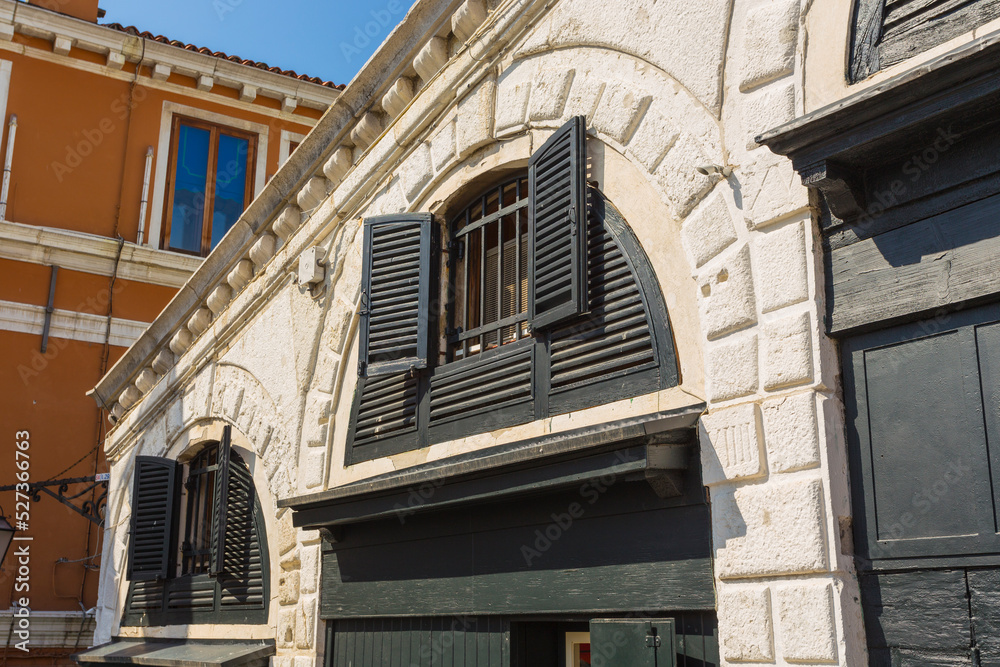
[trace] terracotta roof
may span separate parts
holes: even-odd
[[[141,31],[133,26],[124,26],[119,23],[102,24],[102,26],[132,35],[207,55],[231,61],[240,64],[252,67],[331,88],[341,90],[345,88],[344,84],[335,84],[330,81],[325,81],[318,77],[313,77],[303,74],[299,74],[292,70],[283,70],[278,67],[270,66],[266,63],[245,59],[235,55],[229,55],[220,51],[213,51],[206,47],[201,47],[168,38],[161,35],[155,35],[148,31]]]

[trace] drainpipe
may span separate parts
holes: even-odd
[[[146,218],[152,161],[154,152],[152,146],[148,146],[145,156],[145,168],[142,193],[139,216],[138,229],[137,245],[142,245],[143,241]]]
[[[5,220],[9,189],[13,152],[15,140],[17,124],[17,118],[16,114],[11,114],[9,124],[7,147],[3,173],[2,186],[0,189],[0,221]]]

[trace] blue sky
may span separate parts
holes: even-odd
[[[168,2],[147,0],[100,0],[100,7],[107,11],[102,23],[117,22],[186,42],[322,78],[338,84],[348,83],[409,9],[415,0],[284,0],[279,3],[268,0],[172,0]]]

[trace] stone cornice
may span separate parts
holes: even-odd
[[[52,314],[49,332],[50,337],[100,344],[104,342],[108,323],[107,317],[91,313],[55,309]],[[43,333],[46,310],[43,306],[6,301],[0,301],[0,330],[39,335]],[[109,341],[111,346],[126,347],[132,344],[147,327],[147,323],[119,318],[112,318]]]
[[[56,228],[35,226],[0,220],[0,258],[46,265],[56,265],[61,268],[110,277],[114,267],[119,242],[110,238]],[[125,243],[118,266],[118,278],[178,288],[186,281],[202,262],[201,258]]]
[[[174,72],[195,78],[206,75],[219,83],[239,90],[243,86],[254,88],[257,94],[281,100],[289,97],[304,106],[324,111],[339,95],[339,90],[265,70],[225,60],[209,55],[157,42],[13,0],[0,0],[0,38],[12,39],[14,32],[55,42],[56,38],[75,47],[107,56],[110,63],[139,62],[161,65]]]
[[[420,0],[361,71],[216,248],[130,350],[115,364],[92,392],[96,401],[117,419],[143,397],[135,383],[140,374],[150,370],[157,380],[189,349],[196,356],[207,351],[200,340],[210,330],[212,339],[232,337],[232,332],[219,330],[213,322],[235,297],[248,310],[242,290],[252,282],[254,298],[260,298],[287,273],[286,266],[318,239],[352,216],[384,175],[412,149],[413,140],[427,131],[432,122],[495,70],[490,64],[548,5],[527,0],[507,0],[487,16],[482,0]],[[401,78],[409,78],[417,93],[403,105],[394,104],[386,95]],[[185,363],[185,371],[169,373],[172,386],[189,375],[191,363]],[[227,312],[223,329],[234,328],[244,319]],[[438,40],[449,42],[450,59],[440,53]],[[387,105],[398,114],[386,120]],[[460,43],[454,30],[469,37]]]

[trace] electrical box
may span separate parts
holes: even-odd
[[[323,281],[325,276],[325,269],[322,262],[325,258],[325,251],[321,248],[317,246],[313,246],[304,251],[300,256],[299,261],[298,278],[300,284],[313,285],[317,284]]]

